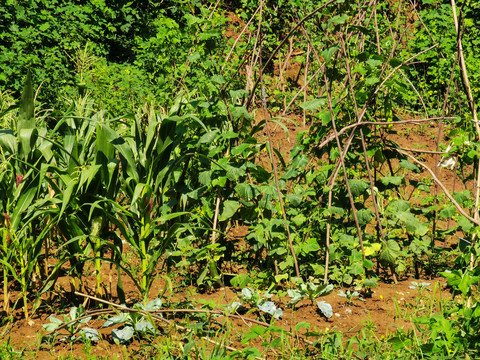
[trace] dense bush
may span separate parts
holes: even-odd
[[[89,90],[98,106],[105,107],[117,113],[131,111],[146,100],[156,97],[160,103],[169,103],[173,100],[172,94],[195,84],[202,93],[208,95],[213,90],[204,77],[213,75],[220,57],[211,57],[211,52],[221,41],[222,16],[216,15],[207,21],[207,9],[201,2],[103,1],[81,2],[66,0],[20,2],[8,0],[0,9],[0,65],[2,69],[0,76],[0,89],[14,91],[18,97],[27,69],[32,70],[34,82],[41,85],[39,99],[48,107],[59,108],[62,104],[62,98],[72,97],[82,91]]]

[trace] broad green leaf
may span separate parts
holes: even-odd
[[[349,179],[348,182],[351,191],[353,196],[357,197],[363,194],[370,187],[368,182],[364,181],[365,180],[353,179]]]
[[[50,162],[54,155],[53,150],[52,152],[53,142],[46,140],[42,140],[37,145],[37,149],[40,151],[46,162]],[[47,137],[47,131],[46,129],[42,129],[40,130],[39,131],[39,138],[43,138]]]
[[[120,324],[126,323],[129,319],[129,318],[128,314],[124,313],[120,313],[120,314],[109,318],[103,325],[103,327],[108,327]]]
[[[468,219],[461,215],[458,221],[458,225],[462,228],[462,230],[466,232],[470,232],[473,229],[474,225]]]
[[[247,274],[240,274],[230,280],[232,281],[230,281],[233,287],[245,288],[252,280],[252,278]]]
[[[162,299],[158,298],[155,298],[157,299],[151,301],[145,306],[145,310],[150,311],[154,311],[159,310],[162,306],[163,304]]]
[[[28,129],[25,128],[18,131],[19,146],[18,150],[19,152],[19,156],[24,159],[26,159],[32,151],[33,148],[37,139],[37,129],[34,128]]]
[[[455,215],[456,211],[456,209],[454,205],[450,205],[445,207],[438,213],[439,217],[447,219],[451,218]]]
[[[137,163],[132,149],[126,141],[118,134],[114,130],[107,126],[103,124],[101,124],[104,130],[105,137],[117,150],[119,152],[122,163],[122,169],[126,169],[127,174],[134,179],[135,183],[140,183],[139,174],[137,170]]]
[[[21,196],[20,196],[14,209],[11,218],[11,230],[16,231],[20,223],[22,217],[22,213],[28,209],[32,205],[37,189],[32,187],[22,192]]]
[[[305,110],[311,111],[315,111],[325,105],[326,101],[326,100],[323,96],[322,98],[312,99],[314,100],[307,101],[300,105],[301,108]]]
[[[381,250],[382,246],[380,243],[374,243],[368,246],[365,246],[364,250],[365,252],[365,256],[370,256],[375,254]]]
[[[83,337],[87,340],[96,342],[97,341],[100,339],[100,336],[97,330],[92,328],[86,327],[80,328],[79,335]]]
[[[62,325],[63,325],[63,321],[53,316],[51,316],[49,317],[50,323],[46,324],[45,324],[42,326],[46,331],[51,332],[55,331],[56,329]]]
[[[215,75],[210,78],[212,82],[219,84],[223,84],[227,82],[226,81],[224,77],[220,75],[216,74],[218,75]]]
[[[359,261],[357,261],[350,265],[348,273],[349,272],[350,275],[355,275],[353,276],[359,275],[364,273],[365,271],[363,264],[363,262]]]
[[[118,344],[124,344],[131,340],[134,334],[134,328],[131,326],[127,326],[122,329],[116,329],[112,330],[112,337],[115,343]]]
[[[376,76],[370,76],[366,78],[365,79],[365,85],[370,86],[374,85],[380,82],[380,79]]]
[[[150,321],[143,320],[136,323],[135,324],[135,330],[141,332],[154,332],[155,328],[154,327]]]
[[[248,97],[249,93],[249,92],[243,89],[239,89],[237,90],[230,90],[229,93],[233,100],[235,101],[239,99],[243,99]]]
[[[167,213],[167,214],[160,217],[154,219],[155,222],[160,222],[164,223],[172,219],[191,214],[188,212],[170,212],[172,213]]]
[[[399,164],[402,168],[416,172],[419,172],[420,170],[416,165],[409,161],[405,159],[402,159]]]
[[[211,181],[211,185],[212,187],[216,187],[217,186],[222,188],[225,187],[227,181],[227,177],[225,176],[218,176]]]
[[[363,226],[367,224],[372,220],[373,216],[373,214],[371,210],[367,208],[365,208],[357,211],[357,216],[359,223],[360,226]]]
[[[64,212],[69,204],[71,199],[71,197],[77,184],[77,178],[72,178],[66,185],[66,187],[62,194],[63,197],[62,202],[62,206],[59,215],[58,214],[58,219],[62,219],[62,216]]]
[[[232,181],[236,181],[242,176],[245,174],[245,170],[244,169],[240,167],[236,167],[228,165],[227,167],[227,171],[226,175],[229,180]]]
[[[304,243],[302,247],[302,251],[307,254],[309,253],[316,252],[321,249],[320,248],[320,247],[316,240],[313,238],[308,238],[306,242]]]
[[[19,106],[18,115],[19,118],[17,124],[17,133],[25,129],[35,129],[34,108],[34,92],[31,78],[31,74],[29,70],[26,77],[22,94]]]
[[[366,61],[366,62],[370,67],[375,68],[383,64],[383,58],[377,58],[381,56],[380,55],[376,55],[375,58],[371,58]]]
[[[13,269],[15,268],[8,262],[0,258],[0,264],[4,265],[3,266],[4,272],[6,268],[7,269],[8,269],[10,273],[13,277],[18,283],[21,283],[20,275],[21,275],[17,269]]]
[[[303,198],[302,195],[296,194],[288,194],[286,197],[285,202],[289,204],[293,207],[298,207],[301,203]]]
[[[362,285],[365,287],[377,287],[378,285],[378,279],[376,278],[368,278],[364,280]]]
[[[410,232],[415,232],[417,235],[421,236],[425,235],[428,231],[428,227],[424,225],[420,223],[420,222],[414,215],[409,212],[400,212],[396,214],[396,216],[402,223],[405,227],[406,230]]]
[[[259,310],[260,310],[268,314],[269,314],[276,319],[279,319],[282,315],[283,317],[283,311],[279,308],[277,308],[275,304],[271,301],[267,301],[262,304],[258,306]]]
[[[101,167],[101,165],[92,165],[92,166],[85,168],[87,169],[82,169],[80,176],[80,180],[78,184],[79,188],[83,186],[86,182],[86,186],[85,189],[87,189],[92,181],[94,180],[96,175]]]
[[[250,201],[254,197],[253,192],[254,194],[253,188],[250,184],[244,183],[238,183],[235,187],[236,192],[242,200]]]
[[[303,225],[307,220],[306,216],[303,214],[299,214],[297,215],[290,220],[295,224],[295,225],[299,227]]]
[[[222,203],[221,207],[221,211],[219,215],[219,219],[220,221],[224,221],[232,217],[238,209],[240,207],[240,203],[236,201],[231,200],[227,200]]]
[[[26,78],[19,106],[17,126],[17,132],[19,148],[18,149],[20,158],[26,159],[31,152],[37,140],[38,133],[37,133],[34,115],[34,93],[30,71],[29,71]]]
[[[463,203],[471,198],[471,194],[469,190],[465,190],[460,192],[455,192],[453,196],[455,200],[456,201],[460,204],[464,204]]]
[[[392,200],[387,206],[387,211],[393,214],[395,214],[399,212],[404,212],[409,211],[411,205],[409,201],[403,200]]]
[[[251,288],[250,287],[246,287],[241,290],[242,298],[248,301],[252,301],[256,299],[256,295],[255,291]]]
[[[218,135],[219,130],[213,130],[215,131],[210,131],[203,135],[198,141],[198,145],[206,143],[210,144],[211,143],[215,140]]]
[[[393,240],[388,240],[381,253],[379,259],[382,264],[391,266],[395,265],[395,261],[401,253],[400,248],[397,242]]]
[[[332,18],[332,22],[336,24],[343,24],[348,20],[349,16],[348,14],[344,14],[342,15],[337,15]]]
[[[386,186],[390,185],[399,186],[404,182],[404,177],[402,176],[389,176],[381,178],[381,182]]]
[[[244,153],[248,148],[249,152],[252,145],[247,143],[244,143],[232,148],[231,153],[234,156]]]
[[[280,274],[275,276],[274,279],[275,277],[275,281],[278,285],[282,280],[287,280],[289,277],[289,275],[284,273],[285,274]]]
[[[328,303],[324,301],[318,301],[317,304],[318,307],[324,316],[329,319],[330,318],[333,316],[333,311],[332,306]]]
[[[201,54],[197,51],[192,54],[187,56],[187,60],[193,63],[197,60],[201,58]]]
[[[165,167],[169,160],[171,151],[172,151],[172,146],[175,139],[177,122],[171,118],[167,118],[162,121],[159,129],[156,148],[155,149],[156,155],[160,157],[159,166]],[[147,156],[150,156],[150,153],[147,153]],[[157,172],[160,169],[156,169]],[[151,155],[154,156],[153,152]]]
[[[323,50],[321,54],[325,62],[326,63],[328,64],[331,60],[333,55],[339,48],[338,44],[333,46],[331,46],[324,50]]]
[[[345,210],[343,208],[334,206],[331,206],[331,207],[327,209],[327,213],[329,213],[331,215],[339,215],[340,217],[344,216],[345,212]]]
[[[109,160],[114,156],[114,149],[111,143],[107,139],[104,128],[98,124],[96,126],[96,138],[95,142],[96,146],[96,158],[97,164],[101,164],[105,166]]]
[[[330,124],[332,120],[331,114],[329,110],[325,110],[318,114],[318,116],[324,126],[325,125]]]
[[[198,178],[200,184],[209,186],[211,182],[211,176],[213,172],[212,170],[207,170],[209,171],[203,171],[199,173]]]
[[[300,291],[296,289],[288,289],[287,291],[287,295],[292,299],[287,303],[290,305],[294,305],[296,304],[303,299],[303,293]]]
[[[0,130],[0,148],[2,148],[5,154],[6,153],[15,154],[17,151],[17,142],[12,130]]]

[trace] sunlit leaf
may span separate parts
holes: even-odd
[[[327,100],[323,97],[321,98],[319,98],[307,101],[300,105],[301,108],[305,110],[311,111],[315,111],[325,105],[326,101]]]
[[[317,304],[318,307],[322,313],[326,318],[331,318],[333,315],[333,311],[332,306],[328,303],[324,301],[318,301]]]
[[[349,179],[348,182],[351,191],[353,196],[356,197],[361,195],[370,187],[369,183],[363,180],[355,179]]]
[[[83,327],[85,328],[80,329],[79,334],[85,338],[86,340],[95,341],[99,341],[100,337],[99,332],[95,329],[87,327]]]
[[[232,217],[238,209],[240,207],[240,203],[236,201],[230,200],[225,200],[221,205],[221,211],[219,215],[219,219],[220,221],[224,221]]]
[[[118,344],[124,344],[131,340],[134,334],[134,328],[131,326],[127,326],[122,329],[113,329],[112,332],[112,337],[115,343]]]

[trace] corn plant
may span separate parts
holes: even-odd
[[[164,192],[168,189],[173,169],[176,163],[171,157],[178,142],[176,135],[176,121],[182,121],[181,117],[175,116],[163,117],[154,110],[150,110],[145,114],[148,120],[147,129],[143,130],[143,117],[140,115],[136,117],[129,136],[122,136],[106,124],[102,124],[102,130],[105,137],[114,147],[119,154],[122,167],[122,189],[123,195],[127,201],[125,205],[118,203],[113,197],[98,202],[99,208],[104,206],[99,204],[109,204],[113,210],[107,214],[111,223],[115,224],[120,231],[123,238],[141,261],[140,279],[136,283],[142,295],[146,299],[153,281],[158,261],[179,232],[188,230],[188,224],[177,222],[172,224],[171,220],[184,216],[188,212],[172,212]],[[122,260],[124,270],[128,269],[130,274],[135,278],[135,272],[130,265]]]
[[[45,183],[44,177],[40,169],[41,163],[50,161],[52,156],[51,145],[42,139],[46,131],[37,128],[35,116],[33,88],[30,75],[28,73],[19,107],[16,129],[4,130],[0,133],[1,171],[0,179],[2,192],[1,204],[3,215],[2,238],[2,249],[0,262],[3,266],[4,294],[4,307],[8,312],[9,302],[9,294],[8,287],[9,275],[13,277],[21,286],[25,317],[28,319],[27,296],[29,287],[35,283],[35,278],[38,268],[43,236],[36,234],[43,217],[42,213],[38,211],[42,205],[42,199],[37,197]]]
[[[81,98],[73,103],[71,107],[57,123],[53,133],[61,135],[62,142],[53,139],[55,154],[55,164],[44,167],[43,171],[51,175],[51,186],[53,195],[51,212],[51,216],[58,230],[58,242],[59,248],[64,254],[64,258],[70,260],[72,273],[79,280],[73,287],[78,288],[81,284],[81,279],[85,262],[93,259],[96,273],[97,295],[102,295],[101,282],[101,265],[102,251],[107,247],[113,246],[111,242],[102,237],[107,227],[105,212],[110,209],[96,206],[96,201],[104,197],[115,199],[118,194],[119,184],[119,162],[114,156],[114,147],[104,138],[101,124],[107,121],[105,111],[96,112],[92,110],[93,106],[85,98]]]

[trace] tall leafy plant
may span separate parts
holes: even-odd
[[[18,116],[15,130],[0,130],[0,146],[2,166],[1,185],[3,191],[1,204],[3,212],[2,239],[2,256],[0,260],[3,266],[4,294],[4,306],[8,308],[10,292],[8,286],[10,275],[21,285],[25,317],[29,317],[27,296],[29,288],[35,284],[34,279],[38,270],[42,244],[42,234],[38,234],[38,226],[43,220],[43,215],[39,211],[42,206],[42,199],[36,198],[46,184],[45,177],[40,170],[42,162],[48,163],[52,157],[51,144],[43,139],[46,133],[45,129],[38,128],[35,117],[34,94],[30,73],[28,72],[18,110]]]

